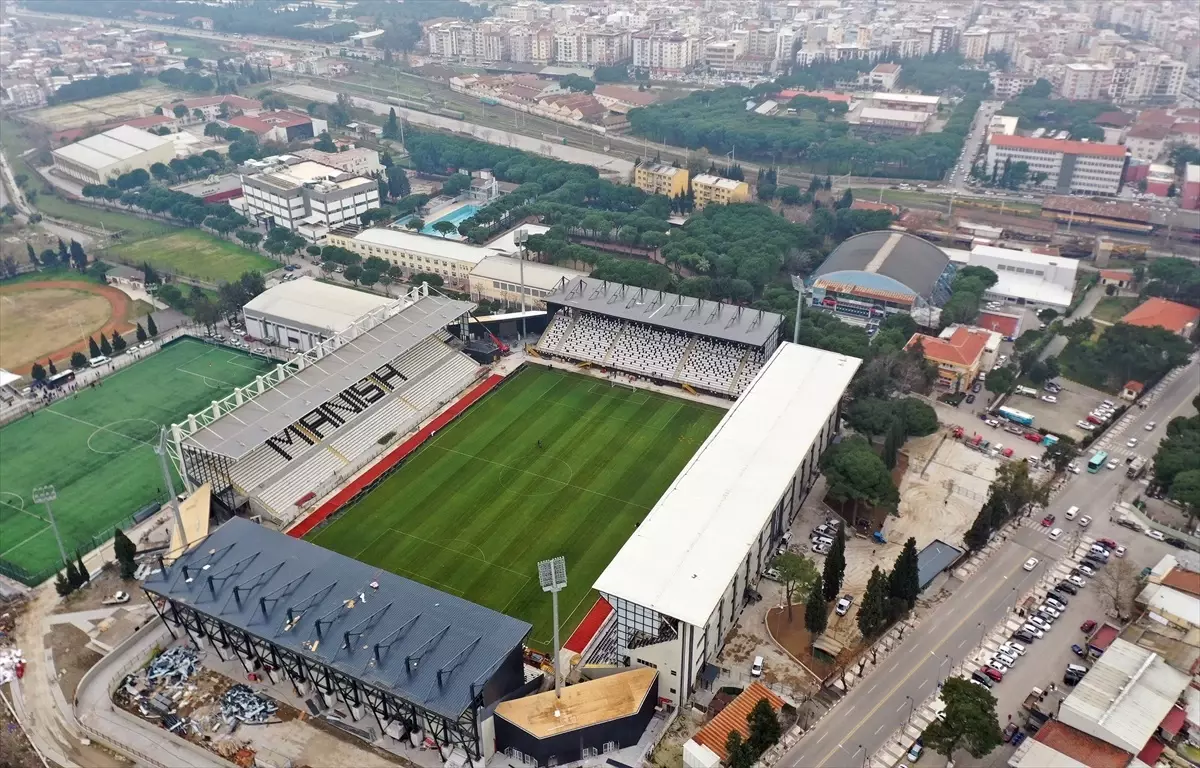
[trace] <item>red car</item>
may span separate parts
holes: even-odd
[[[1003,678],[1003,674],[998,670],[991,667],[984,667],[981,671],[991,679],[997,682],[1001,682]]]
[[[1119,545],[1113,540],[1105,538],[1097,539],[1097,543],[1098,543],[1106,547],[1110,550],[1115,550]]]
[[[1028,440],[1032,442],[1039,443],[1044,439],[1039,433],[1035,432],[1027,432],[1023,435],[1024,439]]]
[[[1048,527],[1054,523],[1056,518],[1053,514],[1049,514],[1042,519],[1041,524],[1044,527]]]
[[[1089,619],[1083,623],[1080,627],[1080,631],[1085,634],[1089,634],[1097,627],[1097,622]]]

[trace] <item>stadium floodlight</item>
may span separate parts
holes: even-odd
[[[798,294],[795,320],[794,323],[794,330],[793,343],[798,344],[798,340],[802,305],[805,289],[805,285],[804,278],[799,275],[791,275],[791,284]]]
[[[561,696],[560,654],[561,654],[559,631],[558,593],[567,586],[567,578],[565,557],[560,556],[541,561],[537,565],[540,585],[544,592],[550,592],[552,596],[553,616],[553,664],[555,679],[555,687],[556,699]]]
[[[35,503],[43,504],[46,510],[48,520],[53,530],[64,566],[69,561],[52,510],[51,503],[57,498],[55,486],[49,484],[33,488],[32,493],[32,498]]]
[[[523,226],[514,233],[514,243],[518,245],[520,249],[519,258],[519,279],[521,294],[522,328],[522,345],[524,345],[526,340],[526,313],[527,309],[526,300],[526,287],[524,279],[524,262],[527,258],[526,247],[528,239],[528,232]]]

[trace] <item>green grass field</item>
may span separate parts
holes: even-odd
[[[569,586],[560,594],[560,617],[564,640],[584,616],[595,597],[591,585],[722,417],[721,409],[639,390],[611,386],[601,380],[529,365],[423,446],[406,464],[334,522],[309,537],[314,543],[532,623],[531,644],[549,650],[552,636],[551,602],[538,586],[536,562],[558,555],[566,556]]]
[[[270,362],[187,338],[105,378],[100,387],[86,388],[0,430],[0,558],[33,573],[56,566],[60,557],[43,508],[32,501],[33,487],[54,484],[58,496],[52,507],[65,545],[70,552],[125,520],[137,510],[165,496],[159,462],[153,451],[160,425],[179,420],[249,381],[270,367]]]
[[[109,252],[131,263],[147,262],[153,267],[210,282],[234,282],[243,272],[255,270],[265,273],[279,267],[277,262],[232,243],[197,230],[178,230],[170,233],[112,247]]]

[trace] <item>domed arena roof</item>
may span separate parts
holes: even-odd
[[[927,303],[939,306],[949,298],[949,285],[953,272],[949,257],[937,246],[912,234],[895,231],[885,230],[864,233],[851,237],[839,245],[812,276],[812,283],[822,282],[857,285],[870,291],[913,296]]]

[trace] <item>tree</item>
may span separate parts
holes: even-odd
[[[857,613],[857,624],[864,639],[874,638],[883,628],[887,619],[887,576],[877,565],[872,572]]]
[[[135,558],[137,549],[135,544],[122,532],[120,528],[116,528],[114,532],[114,549],[116,558],[119,564],[121,579],[132,579],[136,570]]]
[[[905,543],[902,550],[895,563],[888,581],[888,596],[903,601],[910,610],[915,606],[921,588],[920,581],[918,556],[915,537],[910,537]]]
[[[94,338],[89,337],[88,343],[89,347],[89,357],[93,358],[101,356],[101,350]]]
[[[359,278],[359,283],[365,287],[369,287],[379,281],[380,276],[380,272],[375,269],[363,268]]]
[[[74,587],[70,582],[68,573],[60,571],[56,573],[55,584],[55,592],[61,597],[66,597],[74,591]]]
[[[75,369],[80,369],[85,368],[88,364],[88,359],[81,351],[76,351],[71,354],[70,363],[71,367]]]
[[[943,755],[952,755],[960,748],[964,748],[976,759],[982,758],[1001,744],[1002,736],[996,711],[996,699],[988,689],[961,678],[949,677],[942,687],[941,697],[946,706],[943,717],[934,719],[924,732],[924,746]]]
[[[44,367],[40,363],[36,362],[32,366],[30,376],[33,381],[38,382],[44,382],[47,377],[47,373]]]
[[[851,502],[856,520],[860,505],[893,507],[899,500],[898,491],[884,463],[863,438],[853,437],[831,447],[821,457],[821,467],[826,477],[830,497],[842,503]]]
[[[424,228],[425,224],[424,220],[416,217],[409,219],[405,224],[405,228],[415,231],[419,231]]]
[[[389,109],[388,117],[382,129],[382,138],[396,140],[400,138],[400,132],[395,107]]]
[[[385,173],[387,182],[388,193],[391,198],[398,199],[406,196],[410,194],[411,188],[404,168],[397,165],[392,165],[386,169]]]
[[[812,561],[805,557],[791,552],[785,552],[775,558],[772,564],[779,575],[779,579],[784,586],[785,601],[788,605],[788,616],[789,624],[793,617],[792,605],[797,594],[806,592],[809,586],[818,576],[816,568]]]
[[[729,768],[752,768],[756,758],[751,754],[749,746],[745,741],[738,730],[731,730],[726,741],[727,758],[726,763]]]
[[[1016,382],[1017,372],[1012,366],[1006,366],[988,373],[986,382],[988,390],[995,393],[1005,393],[1011,391]]]
[[[428,283],[430,287],[441,287],[445,284],[443,278],[439,275],[432,273],[414,273],[411,278],[412,284],[417,285],[423,283]]]
[[[52,376],[57,375],[58,371],[52,359],[47,359],[47,365],[48,373]]]
[[[147,339],[147,335],[145,330],[139,321],[136,325],[136,330],[135,332],[138,343],[144,343]]]
[[[72,591],[76,590],[85,583],[85,579],[81,575],[78,569],[78,566],[75,561],[68,558],[66,565],[66,577]]]
[[[112,346],[115,352],[121,352],[128,346],[121,334],[114,330],[111,335],[112,342]]]
[[[77,551],[77,564],[76,569],[79,575],[80,583],[81,586],[87,583],[90,579],[90,574],[83,560],[82,553]]]
[[[970,552],[975,552],[985,546],[992,532],[991,518],[992,514],[991,510],[985,505],[978,513],[970,528],[964,533],[964,543]]]
[[[1058,435],[1058,441],[1046,449],[1043,458],[1052,464],[1056,472],[1062,472],[1078,455],[1078,447],[1075,440],[1065,435]]]
[[[1108,609],[1116,614],[1122,622],[1128,621],[1134,611],[1134,599],[1142,589],[1139,569],[1128,558],[1114,558],[1094,577],[1094,582]]]
[[[244,243],[247,247],[254,248],[262,241],[263,237],[261,233],[248,230],[241,230],[235,233],[236,238]]]
[[[445,237],[457,231],[456,226],[452,223],[444,220],[440,220],[435,222],[432,226],[435,232]]]
[[[778,198],[784,203],[790,205],[795,205],[800,203],[802,199],[802,194],[798,186],[792,185],[788,185],[777,189]]]
[[[152,337],[156,337],[158,333],[158,330],[152,315],[147,317],[147,330],[148,334]]]
[[[828,623],[827,604],[824,599],[822,579],[818,576],[812,586],[806,603],[805,616],[805,627],[814,637],[824,632]]]
[[[70,242],[69,251],[72,262],[77,270],[84,271],[87,265],[87,257],[81,245],[73,239]]]
[[[822,577],[825,600],[830,601],[836,598],[841,590],[843,582],[846,563],[845,556],[845,538],[844,527],[839,526],[838,532],[833,544],[825,560]]]
[[[752,753],[756,759],[779,740],[782,734],[782,730],[776,711],[766,699],[761,699],[755,704],[747,718],[749,729],[749,738],[747,743]]]
[[[835,206],[836,209],[850,209],[853,203],[853,194],[851,189],[847,188]]]
[[[357,284],[362,275],[362,268],[357,265],[352,265],[347,267],[346,267],[343,274],[346,279],[356,284]]]
[[[32,265],[37,266],[39,262],[32,244],[27,242],[26,245],[27,252],[27,256],[28,260]]]
[[[99,344],[100,352],[105,356],[111,356],[113,350],[108,338],[102,334],[100,336],[100,346]]]
[[[1049,481],[1039,486],[1029,474],[1029,465],[1025,462],[1005,462],[997,470],[988,494],[1002,506],[1004,520],[994,521],[994,528],[998,528],[1003,522],[1014,517],[1033,504],[1046,505],[1049,497]]]
[[[187,107],[182,104],[178,104],[173,107],[172,112],[177,119],[180,119],[184,117],[189,113]]]
[[[338,151],[337,146],[328,132],[323,130],[313,145],[313,148],[328,153],[334,153]]]

